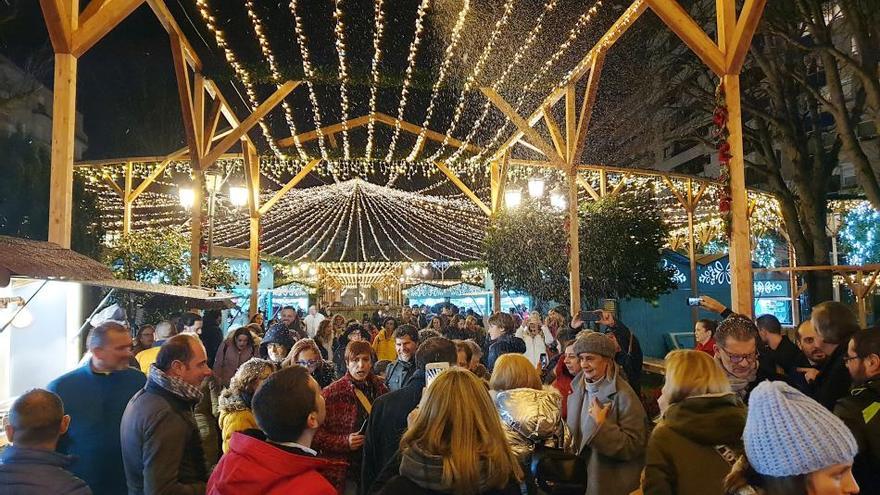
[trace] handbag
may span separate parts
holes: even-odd
[[[566,452],[563,448],[549,447],[541,443],[536,443],[530,458],[527,473],[531,479],[530,481],[540,494],[553,495],[584,495],[587,485],[587,470],[586,461],[577,454]],[[564,434],[555,436],[557,445],[564,445],[563,438]],[[566,429],[560,416],[561,432]]]
[[[530,473],[539,492],[550,495],[584,495],[587,485],[587,468],[585,460],[576,454],[566,452],[562,449],[536,445],[530,461]]]

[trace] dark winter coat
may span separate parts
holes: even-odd
[[[615,356],[615,362],[622,367],[628,382],[637,395],[640,395],[641,387],[641,380],[644,360],[639,341],[632,331],[621,322],[617,321],[614,327],[609,327],[608,331],[614,335],[621,349]]]
[[[835,415],[841,418],[852,432],[858,444],[859,452],[855,459],[853,467],[853,474],[861,489],[861,494],[880,493],[880,413],[880,377],[876,377],[863,385],[853,388],[850,395],[839,400],[834,410]]]
[[[721,455],[715,447],[722,444],[738,455],[742,453],[742,435],[746,418],[746,408],[734,393],[721,395],[709,395],[692,397],[669,406],[664,417],[652,433],[648,443],[643,488],[644,495],[723,495],[722,481],[731,469],[731,465]]]
[[[71,416],[71,424],[66,434],[59,439],[58,452],[74,456],[75,461],[69,466],[72,473],[85,481],[96,495],[114,495],[125,492],[127,488],[121,452],[119,429],[123,414],[131,397],[144,387],[146,377],[138,369],[130,368],[110,373],[99,373],[92,370],[90,362],[52,381],[46,388],[59,395],[64,405],[65,413]]]
[[[347,372],[343,377],[321,391],[325,400],[326,416],[324,422],[315,434],[312,447],[319,452],[321,457],[341,462],[325,472],[325,477],[341,492],[347,478],[360,479],[361,450],[352,451],[349,446],[348,436],[358,431],[368,415],[355,394],[355,382]],[[370,373],[365,382],[365,395],[372,403],[378,397],[388,392],[387,388],[380,378]]]
[[[75,460],[74,457],[47,450],[23,448],[10,446],[0,453],[0,493],[12,495],[91,495],[92,492],[84,480],[76,477],[67,470]]]
[[[361,485],[363,493],[369,493],[369,489],[387,462],[393,458],[398,449],[400,440],[407,427],[407,415],[419,405],[425,385],[425,375],[423,370],[416,370],[407,384],[399,390],[386,394],[376,399],[372,405],[373,411],[368,421],[365,443],[363,449],[363,462],[361,474]]]
[[[199,432],[193,414],[194,404],[166,390],[152,381],[148,381],[146,387],[133,396],[122,418],[121,431],[122,452],[129,495],[155,494],[194,495],[204,493],[207,474]]]
[[[526,346],[523,340],[511,334],[503,334],[497,340],[488,340],[487,367],[491,372],[498,357],[504,354],[511,353],[516,353],[523,354],[526,350]]]
[[[393,361],[386,370],[386,383],[390,391],[396,391],[404,387],[411,378],[416,370],[413,357],[409,362],[398,360]]]
[[[820,370],[819,374],[811,387],[811,397],[828,409],[833,410],[838,400],[848,395],[851,382],[851,378],[844,361],[847,346],[845,343],[838,346],[835,350],[828,358]]]

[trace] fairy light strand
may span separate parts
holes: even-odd
[[[348,70],[346,60],[346,51],[345,28],[343,20],[342,0],[335,0],[333,16],[335,21],[334,31],[335,35],[335,44],[339,66],[340,100],[342,128],[343,148],[343,153],[346,160],[350,159],[350,148],[347,123],[349,114],[348,84],[349,80]]]
[[[383,8],[383,0],[375,0],[374,5],[374,20],[373,45],[374,53],[371,64],[371,79],[369,105],[369,109],[370,115],[367,132],[367,141],[365,153],[367,161],[372,159],[373,146],[375,127],[375,120],[374,115],[376,110],[378,87],[380,75],[379,66],[382,56],[381,43],[385,27],[385,22]]]
[[[260,105],[253,85],[251,81],[251,75],[238,60],[234,53],[228,44],[223,33],[216,25],[216,20],[213,16],[206,0],[196,0],[196,5],[209,31],[213,33],[218,47],[223,50],[225,58],[233,69],[237,76],[239,81],[244,85],[251,111],[253,111]],[[267,141],[270,148],[277,157],[282,158],[285,156],[277,146],[268,126],[262,118],[259,123],[263,136]]]
[[[289,7],[294,18],[295,35],[299,49],[309,97],[313,112],[313,118],[318,139],[317,138],[321,156],[325,161],[329,159],[326,147],[325,138],[322,128],[320,109],[314,87],[313,81],[315,74],[311,63],[307,39],[304,33],[304,28],[302,18],[297,10],[298,0],[290,0]]]
[[[401,94],[391,142],[385,157],[385,161],[392,161],[401,129],[400,121],[404,119],[404,114],[408,99],[409,89],[414,71],[418,50],[422,39],[422,32],[424,29],[424,18],[431,0],[422,0],[418,8],[413,41],[410,45],[404,79],[402,85]]]

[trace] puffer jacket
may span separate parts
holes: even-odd
[[[730,463],[722,457],[716,446],[722,446],[736,455],[742,454],[742,434],[746,419],[746,408],[735,393],[726,394],[695,396],[670,405],[661,421],[653,431],[648,442],[643,487],[644,495],[669,495],[673,494],[690,495],[724,495],[722,481],[731,469]]]
[[[229,452],[229,445],[233,433],[258,428],[255,418],[252,411],[245,402],[240,395],[231,393],[230,389],[225,389],[220,396],[219,401],[219,424],[222,436],[222,450],[224,454]]]
[[[499,392],[495,397],[494,401],[499,413],[509,444],[521,463],[526,463],[537,444],[557,448],[570,448],[570,435],[561,414],[561,395],[557,390],[550,388],[539,390],[527,388],[520,388]]]

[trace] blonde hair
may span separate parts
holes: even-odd
[[[670,405],[696,395],[728,393],[732,391],[728,380],[724,373],[709,354],[701,351],[691,350],[674,350],[665,357],[666,372],[663,393]]]
[[[425,391],[425,397],[417,417],[400,441],[400,451],[404,452],[414,447],[428,454],[442,457],[443,465],[441,480],[444,486],[452,486],[454,495],[467,495],[479,493],[481,480],[485,480],[484,489],[502,489],[514,480],[522,480],[522,472],[515,456],[506,441],[497,441],[506,437],[499,416],[482,382],[472,373],[466,369],[450,368],[439,375]],[[475,456],[484,462],[475,462]]]
[[[537,390],[542,390],[542,384],[538,370],[524,355],[515,353],[503,354],[498,358],[493,369],[490,381],[490,387],[492,390],[499,391],[509,390],[517,388],[529,388]]]

